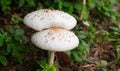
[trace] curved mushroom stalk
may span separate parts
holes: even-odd
[[[55,51],[49,51],[49,65],[52,66],[54,62],[55,55]]]

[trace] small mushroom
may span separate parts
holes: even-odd
[[[39,10],[32,12],[28,14],[24,17],[23,22],[28,26],[34,29],[35,30],[39,31],[45,29],[53,27],[57,27],[62,28],[68,30],[69,30],[75,27],[75,26],[77,22],[75,18],[68,14],[64,12],[57,10],[44,9],[40,9],[42,10]]]
[[[33,44],[34,44],[38,47],[45,50],[49,50],[51,52],[50,56],[51,54],[50,59],[49,63],[51,67],[52,63],[53,65],[54,59],[54,53],[57,51],[67,51],[72,49],[78,46],[79,42],[79,41],[76,35],[73,33],[69,31],[62,29],[58,29],[60,28],[55,29],[51,28],[53,29],[49,29],[43,30],[40,32],[35,33],[32,37],[31,39]]]

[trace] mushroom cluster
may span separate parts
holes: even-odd
[[[24,24],[25,24],[35,30],[38,31],[37,33],[33,34],[32,38],[31,39],[32,43],[36,45],[38,47],[45,50],[49,50],[50,52],[50,58],[49,62],[50,66],[53,64],[54,60],[54,55],[56,51],[67,51],[72,49],[78,46],[79,42],[79,41],[76,35],[73,32],[69,31],[75,27],[77,22],[75,18],[68,14],[64,12],[58,10],[42,9],[40,10],[38,10],[30,13],[25,16],[23,20]]]

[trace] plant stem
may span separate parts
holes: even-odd
[[[86,0],[83,0],[83,5],[86,5]],[[82,18],[82,14],[80,17],[80,20],[84,20]],[[81,13],[84,12],[82,9]]]
[[[83,4],[86,5],[86,0],[83,0]]]
[[[49,61],[49,65],[52,66],[54,62],[54,58],[55,52],[53,51],[48,52],[50,53],[49,58],[50,58]]]

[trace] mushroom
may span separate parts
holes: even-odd
[[[68,14],[64,12],[56,10],[44,9],[40,9],[42,10],[38,10],[28,14],[24,17],[23,22],[28,26],[34,29],[35,30],[39,31],[45,29],[52,27],[57,27],[62,28],[68,30],[69,30],[75,27],[75,26],[77,22],[75,18]]]
[[[32,37],[31,39],[33,44],[34,44],[38,47],[45,50],[49,50],[51,52],[50,61],[49,60],[50,67],[53,63],[54,61],[54,53],[57,51],[67,51],[72,49],[78,46],[79,42],[79,41],[76,35],[72,32],[62,29],[56,28],[57,29],[51,28],[49,29],[43,30],[40,32],[35,33]]]
[[[53,64],[54,60],[54,53],[57,51],[67,51],[72,49],[78,46],[79,42],[79,41],[76,35],[73,32],[67,31],[73,29],[75,26],[77,22],[75,18],[68,14],[64,12],[58,10],[42,9],[40,10],[38,10],[30,13],[25,16],[23,20],[24,24],[25,24],[33,29],[39,31],[33,35],[31,39],[32,43],[36,45],[38,47],[42,49],[49,50],[50,52],[50,58],[49,62],[50,66]]]

